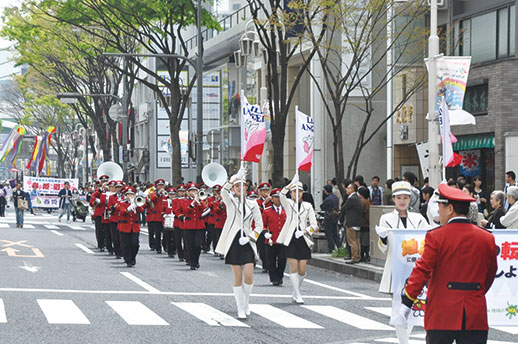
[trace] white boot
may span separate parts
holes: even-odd
[[[303,304],[304,302],[300,293],[300,289],[299,286],[300,284],[299,277],[298,273],[294,273],[289,275],[290,276],[290,280],[294,291],[292,297],[295,302],[299,304]]]
[[[394,325],[399,344],[408,344],[409,335],[409,331],[408,328],[403,325]]]
[[[244,310],[244,294],[243,287],[241,286],[234,286],[233,289],[235,299],[237,307],[238,314],[238,318],[241,319],[246,319],[246,314]]]
[[[300,275],[298,276],[299,280],[299,291],[304,280],[307,275],[308,274],[304,274],[303,276]]]
[[[250,296],[253,286],[253,284],[249,284],[243,283],[244,299],[244,308],[243,306],[246,315],[248,316],[251,314],[249,306],[249,300]]]

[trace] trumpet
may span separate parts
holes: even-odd
[[[141,207],[145,205],[146,203],[146,197],[139,195],[137,195],[134,200],[136,206]]]
[[[200,190],[198,193],[198,197],[200,201],[203,201],[207,199],[208,197],[208,195],[206,191],[204,190]]]

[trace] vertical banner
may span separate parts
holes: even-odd
[[[299,111],[297,106],[296,108],[296,165],[298,170],[309,172],[311,168],[312,164],[314,135],[314,123],[313,119],[309,116]]]
[[[444,97],[442,97],[439,112],[440,133],[442,140],[442,148],[443,166],[448,166],[452,161],[454,157],[452,144],[451,139],[450,121],[449,110]]]
[[[462,174],[468,177],[480,176],[482,171],[481,168],[481,152],[478,148],[477,150],[472,150],[460,151],[459,153],[462,157],[460,168],[461,174]]]
[[[421,168],[422,173],[424,178],[428,178],[429,176],[429,146],[428,142],[422,142],[416,144],[416,148],[417,150]]]
[[[437,58],[436,61],[437,81],[436,88],[437,93],[436,98],[437,105],[439,105],[441,101],[441,97],[444,96],[449,109],[454,110],[462,110],[471,61],[471,56],[465,57],[445,57]]]
[[[497,258],[498,268],[495,280],[486,295],[486,299],[488,314],[488,321],[490,326],[518,326],[518,318],[518,230],[514,229],[492,231],[499,251]],[[401,292],[406,281],[410,275],[415,263],[420,257],[424,249],[426,230],[393,230],[392,253],[392,287],[394,292],[392,306],[391,325],[399,325],[392,323],[392,319],[398,313],[401,306]],[[424,314],[426,310],[426,289],[418,297],[418,301],[413,305],[409,320],[409,324],[424,326]]]
[[[262,154],[266,137],[266,126],[263,112],[261,110],[260,106],[256,105],[250,105],[246,97],[242,91],[241,96],[241,160],[244,161],[259,162]]]

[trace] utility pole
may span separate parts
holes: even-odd
[[[127,164],[129,156],[126,152],[128,128],[128,84],[128,80],[126,72],[128,67],[127,56],[123,56],[123,85],[122,108],[122,134],[121,145],[118,149],[122,149],[122,160],[123,178],[125,182],[128,182],[129,178],[127,174]]]
[[[436,119],[436,75],[436,59],[439,54],[439,38],[437,35],[437,0],[431,0],[430,21],[429,52],[428,77],[428,112],[429,116],[428,129],[429,155],[429,183],[433,188],[437,188],[441,180],[441,170],[439,162],[439,133],[438,122]]]
[[[197,48],[198,48],[196,64],[197,86],[197,114],[196,121],[197,125],[196,166],[196,178],[198,183],[201,183],[201,174],[203,166],[203,43],[201,29],[202,8],[202,4],[201,0],[198,0],[197,5]]]

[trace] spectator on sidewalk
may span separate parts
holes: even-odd
[[[422,189],[421,193],[423,198],[424,204],[421,206],[420,211],[421,215],[429,222],[427,215],[428,207],[429,202],[434,193],[434,188],[427,186]]]
[[[518,186],[509,186],[507,190],[507,200],[510,205],[510,207],[506,214],[499,219],[502,225],[509,229],[518,229]]]
[[[333,193],[333,189],[331,185],[328,184],[324,186],[324,194],[325,198],[323,203],[320,206],[321,210],[325,212],[324,219],[324,230],[328,244],[328,253],[332,253],[333,249],[340,247],[340,243],[337,231],[337,225],[339,205],[339,201],[337,197]]]
[[[380,179],[378,176],[374,176],[371,180],[371,186],[368,187],[369,194],[370,192],[369,198],[372,205],[383,205],[383,194],[384,192],[383,187],[379,186],[379,183]]]
[[[347,239],[348,242],[351,247],[351,260],[346,262],[346,264],[355,264],[360,262],[360,254],[361,250],[360,246],[360,232],[362,220],[362,216],[363,204],[357,192],[359,187],[354,183],[350,183],[346,190],[348,197],[344,207],[345,215],[345,223]]]
[[[484,211],[487,207],[487,195],[485,191],[482,186],[482,179],[480,176],[476,176],[473,180],[474,184],[474,193],[475,199],[477,199],[478,212],[480,213],[484,213]]]
[[[332,186],[332,191],[334,195],[338,198],[339,202],[339,209],[342,207],[343,203],[343,198],[338,186],[337,183],[336,177],[331,180]]]
[[[65,213],[66,211],[67,217],[67,223],[70,223],[71,200],[72,196],[72,191],[70,190],[70,186],[69,182],[65,182],[64,184],[64,188],[59,191],[58,196],[60,200],[59,206],[61,210],[61,213],[58,218],[58,221],[61,222],[61,219]]]
[[[360,229],[360,244],[361,248],[360,253],[360,262],[370,262],[369,245],[370,245],[369,230],[370,203],[369,198],[370,193],[368,189],[364,187],[360,187],[358,190],[358,195],[359,195],[363,205],[362,210],[362,219]]]
[[[488,229],[505,229],[505,226],[501,222],[501,217],[507,214],[503,206],[505,197],[504,191],[496,190],[491,193],[490,198],[490,203],[492,208],[494,209],[487,220],[482,220],[481,223],[482,226]]]
[[[504,188],[504,192],[506,195],[507,197],[508,188],[511,186],[518,186],[517,182],[516,181],[516,175],[514,171],[507,171],[505,177],[506,185]],[[504,202],[504,207],[506,211],[509,210],[510,205],[507,198],[506,198]]]
[[[311,204],[313,208],[315,208],[314,199],[310,192],[309,192],[307,184],[303,184],[303,193],[302,200]]]
[[[392,186],[395,181],[392,179],[388,179],[385,183],[385,189],[383,195],[383,204],[386,205],[394,205],[394,203],[392,197]]]
[[[411,186],[410,204],[408,210],[412,212],[416,212],[419,213],[420,203],[420,191],[414,186],[415,182],[416,184],[417,178],[414,173],[410,172],[405,172],[403,175],[403,181],[407,181]]]
[[[5,217],[5,208],[7,204],[7,188],[2,184],[0,184],[0,217]]]

